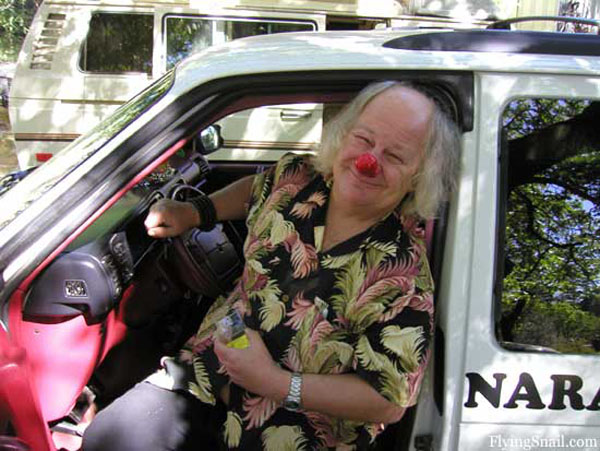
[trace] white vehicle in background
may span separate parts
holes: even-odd
[[[189,53],[242,37],[287,32],[317,31],[343,29],[369,29],[401,25],[457,25],[457,20],[421,16],[417,21],[415,17],[401,15],[406,3],[395,0],[311,1],[285,0],[226,0],[218,1],[196,0],[45,0],[38,10],[20,53],[10,95],[9,110],[19,165],[23,169],[41,163],[102,120],[141,89],[170,69]],[[321,139],[317,132],[321,125],[322,111],[314,105],[308,104],[285,109],[273,106],[255,114],[261,118],[270,117],[271,123],[259,122],[256,118],[238,117],[223,125],[222,133],[228,148],[256,149],[259,153],[273,148],[275,141],[257,137],[263,133],[256,129],[257,124],[271,128],[271,136],[280,132],[287,134],[287,143],[295,148],[309,150]],[[427,2],[413,0],[412,10],[423,13],[438,11]],[[493,0],[475,1],[472,9],[481,10],[481,4],[494,5]]]
[[[168,70],[189,53],[242,37],[283,32],[325,30],[325,14],[298,11],[242,6],[248,2],[193,3],[158,0],[124,2],[111,0],[90,1],[70,0],[47,0],[38,9],[21,51],[10,96],[10,117],[15,139],[19,167],[24,168],[39,164],[92,127],[143,88]],[[319,139],[310,132],[321,119],[320,113],[308,105],[294,110],[272,110],[263,114],[281,116],[282,126],[301,128],[294,133],[301,136],[307,148]],[[244,118],[237,118],[236,132],[223,131],[229,145],[253,140],[251,133],[245,133]],[[268,144],[256,143],[263,147]]]

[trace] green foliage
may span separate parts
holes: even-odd
[[[600,234],[600,147],[589,142],[575,143],[577,151],[573,156],[563,158],[561,145],[546,149],[544,156],[535,155],[536,160],[526,161],[531,171],[526,183],[515,186],[508,195],[507,203],[505,247],[505,276],[503,288],[501,331],[505,340],[550,347],[562,352],[590,353],[600,351],[600,245],[597,239]],[[555,124],[567,127],[590,106],[590,102],[547,99],[528,99],[511,103],[506,112],[504,122],[506,135],[513,141],[534,133],[542,134]],[[548,165],[543,160],[557,163]]]
[[[525,99],[513,101],[504,112],[503,126],[509,140],[516,139],[530,134],[548,127],[552,125],[569,119],[583,112],[583,110],[591,103],[585,100],[545,99]]]
[[[173,17],[167,19],[167,67],[170,68],[186,56],[194,51],[199,51],[212,45],[212,38],[211,25],[214,21],[206,20],[197,20],[186,18]]]
[[[565,353],[592,353],[596,352],[591,344],[597,337],[600,330],[600,318],[582,310],[579,306],[563,301],[548,303],[549,302],[532,301],[528,307],[527,311],[515,332],[515,341],[530,344],[543,345]]]
[[[15,61],[18,55],[23,40],[28,30],[36,10],[39,5],[39,0],[0,0],[0,61]]]

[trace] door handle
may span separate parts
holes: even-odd
[[[310,111],[287,110],[282,110],[280,113],[280,119],[283,121],[294,121],[303,120],[307,119],[312,116],[312,112]]]

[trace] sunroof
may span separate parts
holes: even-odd
[[[414,50],[449,51],[514,53],[585,56],[600,56],[600,36],[588,34],[577,34],[525,31],[491,30],[464,30],[449,32],[437,32],[404,36],[385,42],[384,47],[399,49]]]

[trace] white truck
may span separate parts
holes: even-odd
[[[170,268],[179,255],[170,242],[157,242],[146,235],[143,223],[149,204],[158,197],[174,196],[196,188],[209,192],[234,179],[260,171],[284,152],[296,149],[281,141],[267,149],[220,148],[212,154],[197,139],[199,132],[236,114],[254,115],[256,109],[283,105],[290,110],[307,103],[320,107],[324,116],[369,83],[382,79],[418,82],[441,95],[461,130],[461,164],[458,190],[428,229],[429,256],[436,284],[433,353],[418,402],[397,425],[390,425],[372,448],[384,450],[600,450],[600,190],[600,37],[596,35],[475,29],[450,31],[398,30],[282,34],[243,39],[209,48],[187,59],[0,197],[0,435],[3,420],[12,424],[5,431],[41,450],[52,449],[66,430],[77,436],[79,417],[69,414],[87,388],[105,399],[134,383],[135,376],[154,369],[163,350],[152,348],[152,338],[170,336],[170,326],[199,316],[175,314],[183,306],[193,309],[202,303]],[[186,274],[205,277],[206,266],[189,267]],[[217,241],[214,250],[229,250],[228,240]],[[197,243],[190,242],[188,252],[198,256]],[[93,272],[81,262],[93,261]]]

